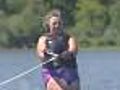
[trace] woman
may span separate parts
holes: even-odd
[[[40,58],[40,60],[44,62],[44,61],[49,60],[52,56],[47,53],[48,50],[54,53],[59,55],[59,57],[54,61],[52,61],[42,66],[42,70],[43,78],[45,82],[46,90],[79,90],[79,79],[77,71],[76,56],[76,55],[78,48],[76,43],[73,37],[65,33],[65,31],[63,29],[63,22],[61,16],[61,12],[58,10],[54,10],[49,13],[48,14],[45,18],[45,23],[47,31],[47,33],[40,37],[37,44],[37,51],[38,55]]]

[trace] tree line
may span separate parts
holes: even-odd
[[[77,39],[81,47],[96,47],[109,46],[113,46],[117,47],[120,46],[120,24],[119,26],[120,20],[120,10],[119,5],[120,7],[120,1],[118,0],[0,0],[0,47],[15,48],[13,47],[21,48],[25,47],[30,48],[36,47],[36,43],[39,36],[45,31],[42,24],[43,22],[43,18],[49,10],[54,9],[52,8],[57,8],[61,10],[63,15],[64,23],[68,32],[73,34]]]

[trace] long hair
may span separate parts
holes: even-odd
[[[63,27],[63,23],[61,13],[62,12],[58,9],[53,9],[52,11],[48,12],[48,14],[44,17],[43,26],[46,31],[49,32],[49,22],[50,18],[54,16],[59,18],[60,19],[61,27],[62,28]]]

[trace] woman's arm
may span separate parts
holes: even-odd
[[[78,49],[78,46],[76,40],[72,37],[70,37],[68,41],[68,47],[69,45],[68,50],[70,52],[77,53]]]
[[[64,51],[60,54],[60,58],[64,60],[73,60],[73,58],[75,58],[78,50],[78,46],[74,38],[72,37],[70,37],[68,41],[68,49]]]
[[[45,54],[46,48],[46,39],[48,39],[44,36],[41,36],[38,41],[37,46],[36,50],[37,48],[37,54],[42,61],[45,57],[44,52]]]

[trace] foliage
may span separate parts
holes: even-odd
[[[112,46],[120,46],[120,24],[119,26],[120,20],[120,10],[119,5],[120,7],[120,1],[118,0],[0,0],[0,46],[3,47],[20,47],[18,48],[27,47],[34,47],[36,44],[38,38],[44,31],[43,25],[42,27],[43,18],[49,10],[54,9],[52,8],[57,8],[61,9],[63,15],[64,23],[68,32],[72,33],[77,39],[81,47],[91,47]]]

